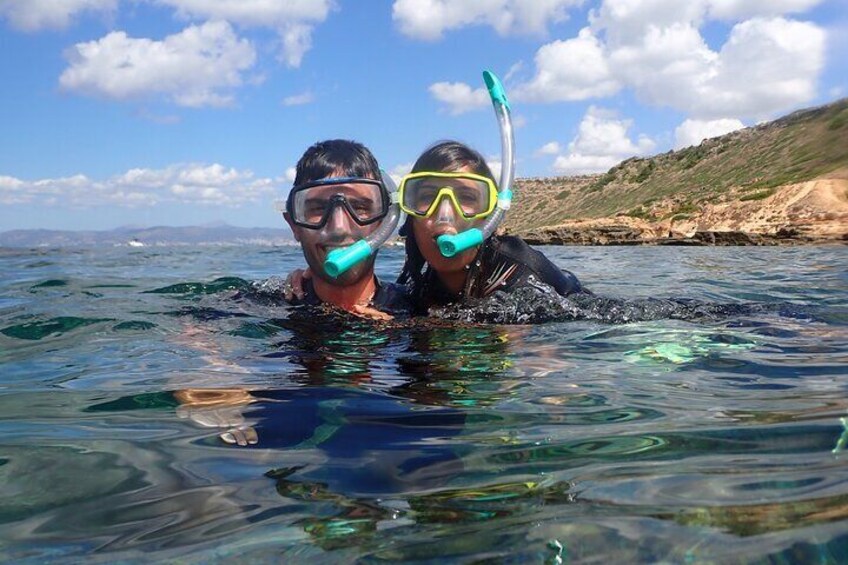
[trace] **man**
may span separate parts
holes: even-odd
[[[348,246],[367,237],[377,230],[389,211],[390,200],[376,160],[369,150],[357,142],[345,140],[326,140],[309,147],[297,163],[294,186],[288,196],[284,216],[291,228],[295,238],[301,245],[311,276],[303,282],[303,296],[294,298],[294,303],[316,304],[327,303],[356,314],[381,319],[390,319],[392,314],[405,313],[411,309],[402,286],[380,283],[374,275],[375,253],[335,278],[325,271],[325,261],[332,250]],[[290,287],[285,292],[290,295]]]

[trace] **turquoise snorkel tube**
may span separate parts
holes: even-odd
[[[467,249],[479,245],[494,233],[511,204],[512,196],[511,188],[514,180],[514,138],[509,105],[502,83],[494,74],[488,71],[483,71],[483,77],[489,92],[500,127],[502,163],[497,206],[491,215],[480,228],[472,228],[463,232],[453,235],[446,234],[439,237],[437,243],[442,255],[449,258]]]
[[[324,270],[329,276],[336,278],[360,262],[368,258],[380,248],[389,238],[397,227],[401,213],[398,201],[397,187],[390,175],[381,170],[382,181],[389,194],[390,202],[389,210],[378,229],[367,238],[362,239],[347,247],[335,249],[329,253],[324,263]]]

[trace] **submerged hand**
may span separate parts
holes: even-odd
[[[258,435],[254,428],[249,426],[243,426],[231,429],[226,432],[219,434],[219,438],[226,443],[231,444],[236,444],[240,446],[253,445],[258,443]]]
[[[354,305],[352,311],[356,315],[365,318],[384,321],[392,320],[394,318],[390,314],[380,311],[371,306],[365,305]]]
[[[254,428],[246,423],[242,410],[246,405],[252,402],[253,398],[247,390],[236,388],[231,389],[185,389],[177,391],[173,394],[182,405],[176,408],[177,417],[186,418],[202,426],[210,428],[231,428],[225,432],[219,434],[219,438],[226,443],[244,446],[258,443],[258,435]]]

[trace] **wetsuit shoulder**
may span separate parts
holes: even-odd
[[[497,236],[494,247],[495,263],[507,261],[526,267],[506,281],[507,290],[519,286],[525,282],[528,275],[533,274],[536,278],[554,288],[560,295],[565,296],[577,293],[588,292],[573,273],[559,268],[542,253],[531,247],[521,238],[514,236]]]
[[[404,285],[396,283],[388,283],[377,280],[377,290],[371,304],[377,309],[383,312],[396,315],[401,314],[411,314],[413,309],[412,299],[408,288]]]

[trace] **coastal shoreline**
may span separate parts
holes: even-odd
[[[509,234],[519,236],[529,244],[538,246],[551,245],[596,246],[688,246],[692,247],[705,246],[793,246],[848,245],[848,235],[841,238],[830,238],[810,237],[789,231],[772,234],[751,233],[732,231],[699,231],[689,236],[683,235],[674,235],[666,237],[644,237],[626,230],[615,232],[594,233],[590,231],[570,230],[537,230],[532,232]]]

